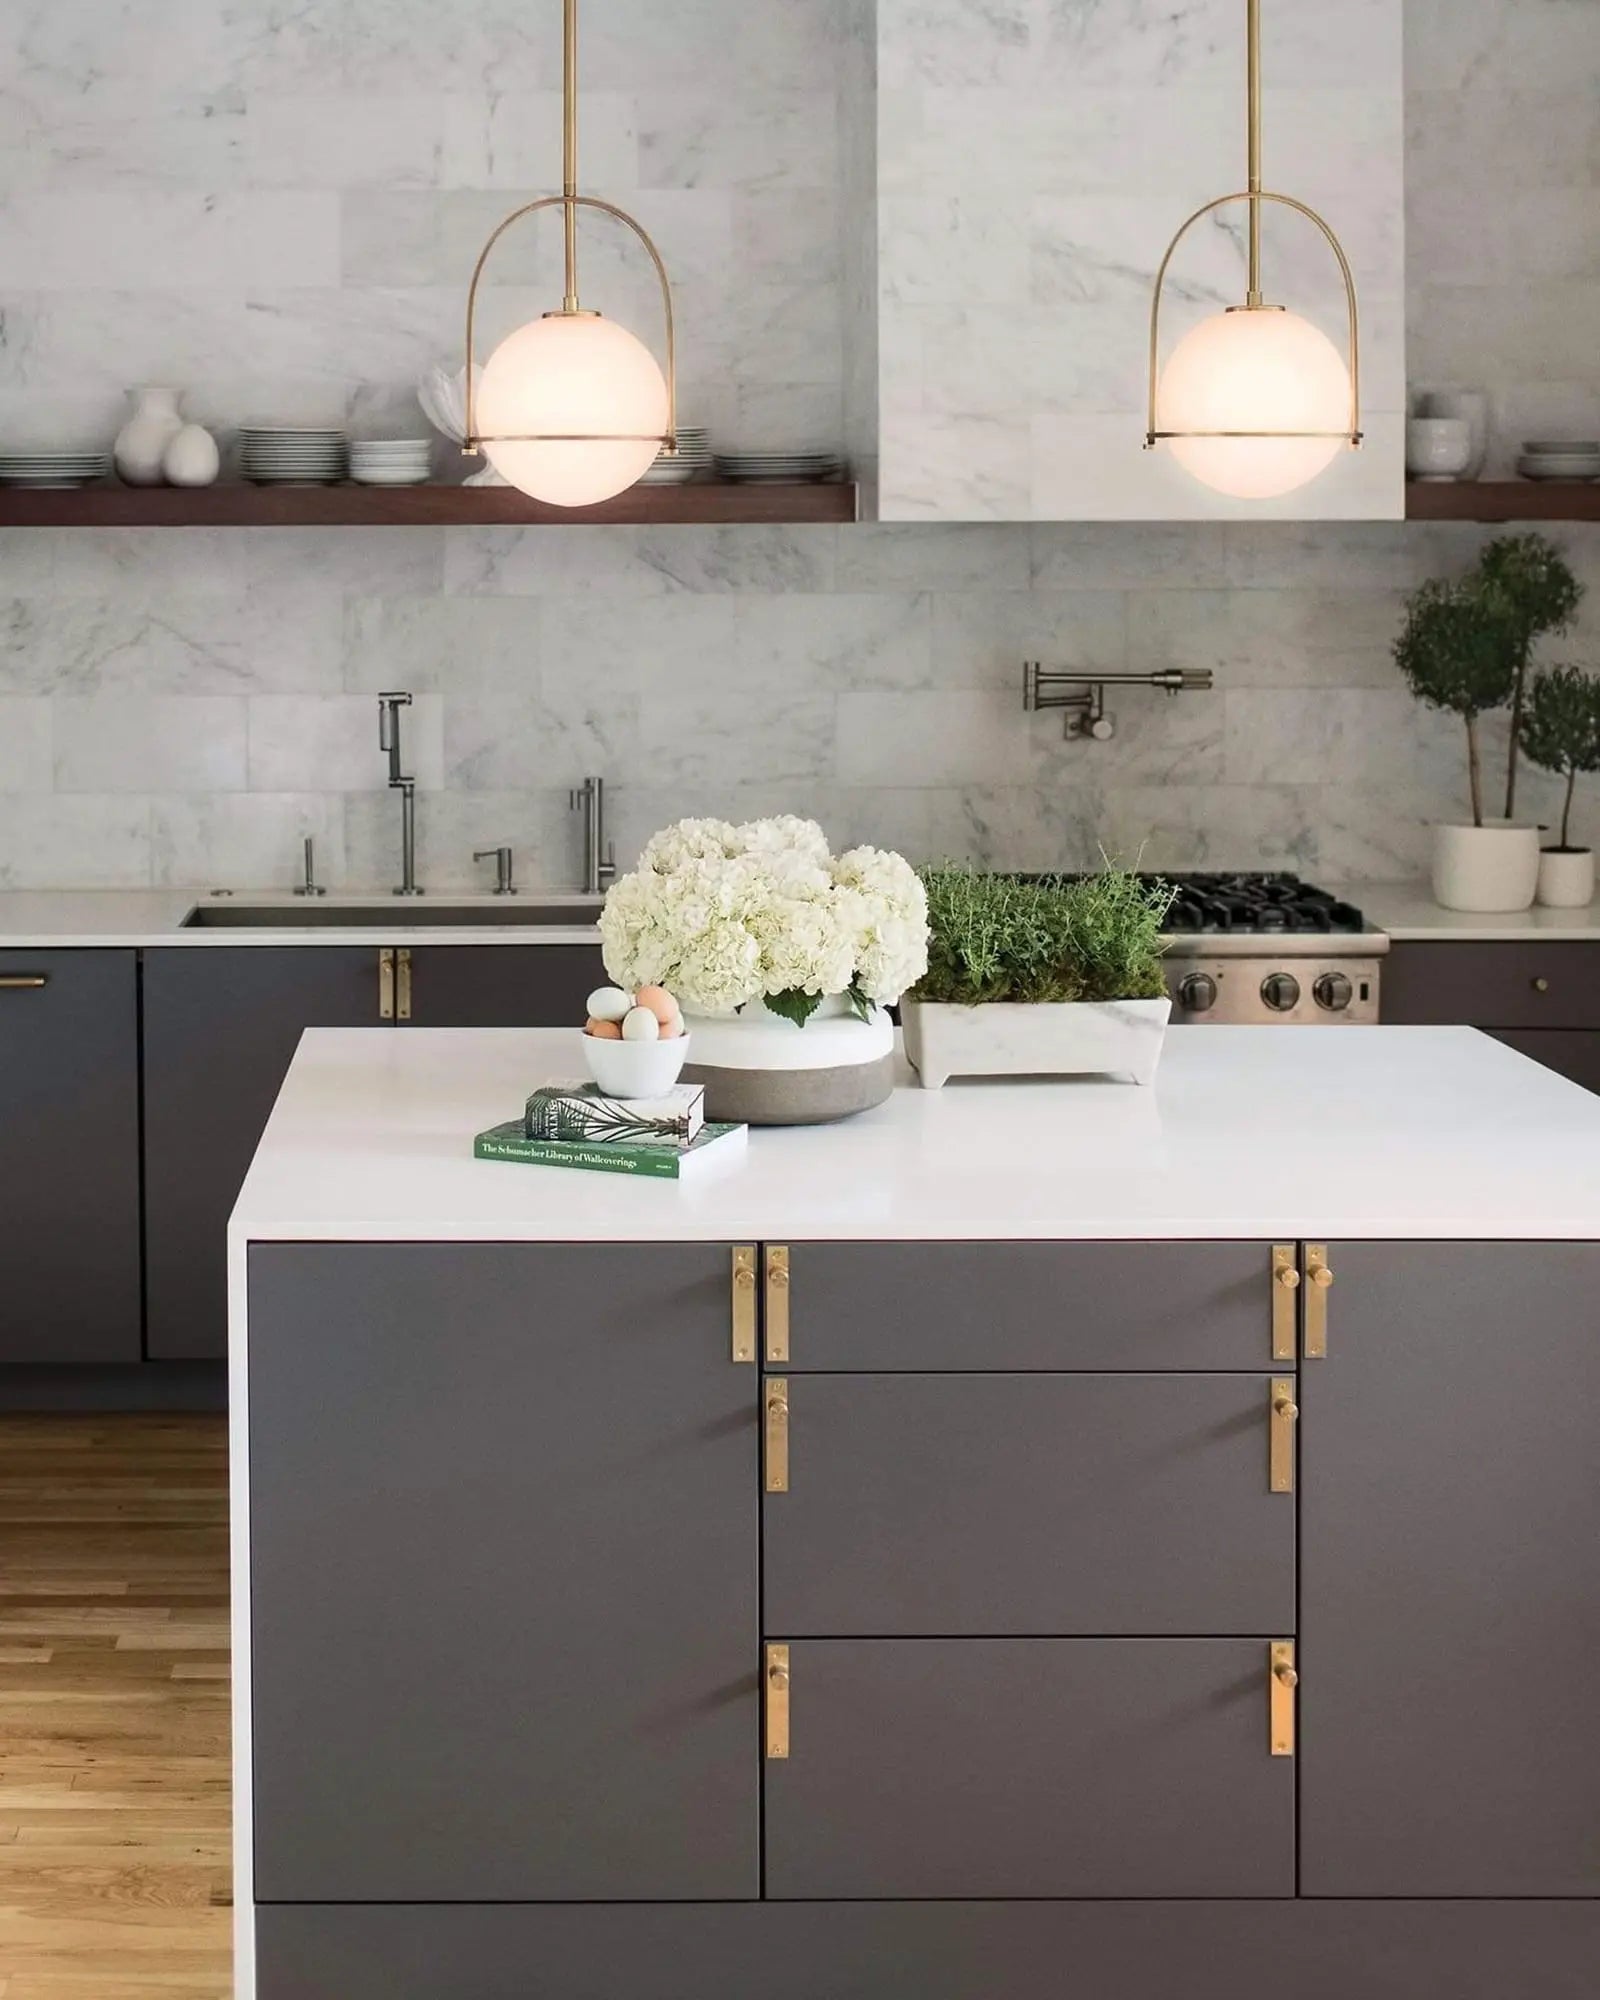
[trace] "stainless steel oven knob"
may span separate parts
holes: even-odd
[[[1218,991],[1215,979],[1205,973],[1190,973],[1183,978],[1178,989],[1178,1001],[1188,1013],[1203,1014],[1212,1010],[1217,1003]]]
[[[1269,975],[1262,983],[1260,990],[1262,999],[1266,1006],[1274,1012],[1283,1013],[1293,1011],[1300,1001],[1301,989],[1298,980],[1288,973],[1279,972]]]
[[[1313,991],[1316,1004],[1324,1010],[1334,1013],[1342,1013],[1350,1008],[1354,996],[1354,989],[1351,981],[1344,973],[1330,972],[1320,976],[1315,983]]]

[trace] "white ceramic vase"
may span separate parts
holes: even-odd
[[[180,410],[180,392],[168,388],[151,386],[132,392],[136,399],[134,411],[114,442],[114,463],[123,482],[135,486],[153,486],[163,483],[165,451],[185,425]]]
[[[1093,1003],[996,1003],[974,1006],[929,1003],[907,998],[901,1008],[906,1053],[924,1089],[939,1089],[954,1076],[1039,1076],[1106,1075],[1148,1085],[1155,1077],[1171,1013],[1171,1001],[1164,999]]]
[[[1539,862],[1537,889],[1538,901],[1542,906],[1563,909],[1586,909],[1594,900],[1596,884],[1595,856],[1591,849],[1543,849]]]
[[[1425,483],[1446,483],[1456,481],[1464,475],[1472,457],[1472,438],[1469,424],[1463,419],[1426,417],[1411,419],[1407,425],[1407,472],[1415,480]]]
[[[1483,473],[1489,450],[1490,406],[1488,393],[1478,390],[1437,389],[1423,392],[1418,401],[1417,415],[1424,418],[1461,420],[1469,425],[1470,455],[1461,475],[1465,480],[1478,480]]]
[[[1533,902],[1540,874],[1539,828],[1503,821],[1490,821],[1482,826],[1441,824],[1433,829],[1432,883],[1435,899],[1442,908],[1466,912],[1514,912],[1528,909]]]
[[[177,487],[200,488],[213,484],[220,474],[220,453],[216,440],[205,428],[197,424],[185,424],[174,434],[163,455],[162,471],[166,482]]]
[[[693,1058],[683,1070],[683,1081],[705,1085],[707,1117],[756,1125],[793,1125],[831,1122],[883,1103],[893,1088],[894,1030],[887,1012],[875,1008],[865,1022],[855,1016],[842,996],[826,998],[803,1028],[772,1013],[758,1000],[731,1018],[684,1016]]]

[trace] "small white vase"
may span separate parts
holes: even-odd
[[[172,437],[163,455],[162,470],[167,482],[177,487],[197,488],[209,486],[216,481],[220,470],[220,452],[214,436],[198,424],[184,424]]]
[[[168,446],[184,426],[180,408],[180,392],[165,387],[146,387],[132,393],[137,397],[134,412],[119,434],[114,445],[114,463],[123,482],[135,486],[153,486],[162,483],[164,458]]]
[[[1591,849],[1544,849],[1540,856],[1537,890],[1539,904],[1548,908],[1575,909],[1588,907],[1594,900],[1596,884],[1595,856]]]
[[[692,1059],[683,1071],[683,1081],[704,1085],[709,1118],[759,1125],[792,1125],[831,1122],[883,1103],[893,1089],[894,1029],[887,1013],[875,1007],[865,1022],[855,1016],[843,996],[826,998],[803,1028],[771,1012],[758,1000],[730,1019],[685,1015],[685,1028],[692,1038]]]
[[[1472,441],[1470,425],[1463,419],[1426,417],[1411,419],[1407,425],[1407,472],[1415,480],[1425,483],[1447,483],[1461,479],[1472,459]]]
[[[1539,828],[1501,820],[1480,826],[1443,824],[1434,827],[1432,878],[1435,899],[1441,907],[1464,912],[1514,912],[1528,909],[1533,903],[1540,872]]]
[[[1486,391],[1466,389],[1425,390],[1418,400],[1418,417],[1466,421],[1469,430],[1470,455],[1461,475],[1464,479],[1475,481],[1481,477],[1488,456],[1490,420],[1490,403]]]

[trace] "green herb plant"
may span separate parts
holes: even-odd
[[[1165,997],[1162,927],[1171,905],[1173,891],[1113,865],[1085,878],[1056,877],[1028,883],[950,862],[921,871],[929,902],[929,969],[910,997],[929,1002],[954,1004],[1095,1002]]]
[[[1522,749],[1532,763],[1567,780],[1557,852],[1574,853],[1570,838],[1572,808],[1578,775],[1600,771],[1600,676],[1569,666],[1558,666],[1540,674],[1531,685],[1519,733]]]

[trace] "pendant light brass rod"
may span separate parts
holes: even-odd
[[[564,0],[563,67],[563,129],[564,151],[563,194],[565,251],[565,290],[562,312],[573,315],[581,310],[578,292],[577,247],[578,145],[578,47],[577,0]]]
[[[1261,282],[1262,166],[1262,140],[1263,108],[1260,0],[1247,0],[1248,18],[1247,98],[1248,112],[1249,267],[1247,301],[1249,308],[1260,308],[1264,302]]]

